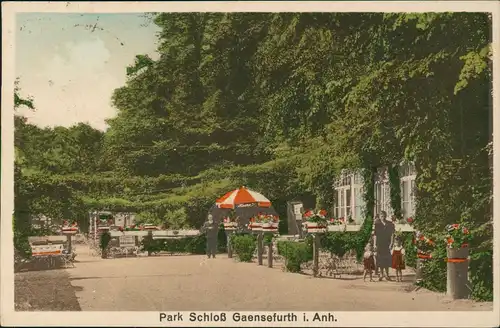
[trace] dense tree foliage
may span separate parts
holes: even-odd
[[[69,211],[82,212],[82,208],[137,212],[141,220],[175,226],[199,226],[215,198],[229,189],[243,184],[261,191],[273,200],[279,212],[284,214],[286,201],[296,198],[303,200],[307,206],[333,206],[332,180],[345,168],[364,168],[369,181],[375,167],[387,165],[392,169],[403,160],[415,161],[417,169],[417,208],[415,226],[429,234],[440,234],[448,223],[466,223],[473,232],[477,263],[487,263],[492,251],[491,174],[491,64],[490,59],[491,17],[484,13],[426,13],[420,14],[384,13],[161,13],[150,16],[160,28],[157,61],[142,53],[125,69],[128,77],[125,85],[115,90],[112,99],[118,115],[108,121],[109,128],[104,134],[83,123],[69,128],[38,128],[16,117],[16,184],[17,208],[27,208],[32,215],[44,214],[63,218]],[[16,88],[16,106],[33,106],[32,100],[22,98]],[[479,266],[477,270],[491,275],[491,269]],[[369,196],[366,204],[374,204]],[[29,194],[32,187],[38,194]],[[57,195],[66,195],[56,201]]]

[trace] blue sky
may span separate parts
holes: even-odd
[[[121,13],[110,14],[24,13],[16,15],[16,76],[20,77],[20,87],[24,96],[29,95],[35,99],[36,112],[21,110],[22,114],[28,117],[29,121],[40,126],[70,126],[78,122],[86,122],[99,129],[105,129],[105,119],[115,116],[116,110],[111,106],[110,98],[114,89],[125,84],[126,67],[132,63],[136,54],[148,54],[155,57],[157,27],[149,22],[140,14]],[[97,26],[93,31],[88,25]]]

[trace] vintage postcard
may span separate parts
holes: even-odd
[[[500,170],[498,152],[500,117],[499,76],[500,5],[497,1],[224,2],[15,2],[2,2],[2,108],[1,325],[9,326],[140,326],[451,327],[491,327],[499,324],[498,238],[500,202],[494,202]]]

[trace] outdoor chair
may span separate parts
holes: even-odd
[[[62,264],[62,266],[66,268],[69,267],[69,266],[74,268],[75,267],[74,263],[74,259],[76,255],[75,253],[70,253],[72,254],[64,254],[59,257],[60,260]]]
[[[108,247],[108,257],[110,258],[114,258],[118,257],[118,256],[123,254],[122,249],[120,247],[112,246],[110,247]]]

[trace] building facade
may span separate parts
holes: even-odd
[[[334,183],[334,202],[333,217],[350,219],[352,223],[361,224],[364,219],[364,210],[365,206],[364,195],[364,188],[362,176],[360,170],[344,170]],[[400,165],[399,169],[401,188],[401,205],[403,220],[413,216],[415,212],[415,194],[414,196],[416,173],[414,163],[405,163]],[[390,218],[394,213],[391,206],[389,177],[387,167],[381,167],[376,171],[374,191],[375,205],[374,212],[378,213],[385,210]]]

